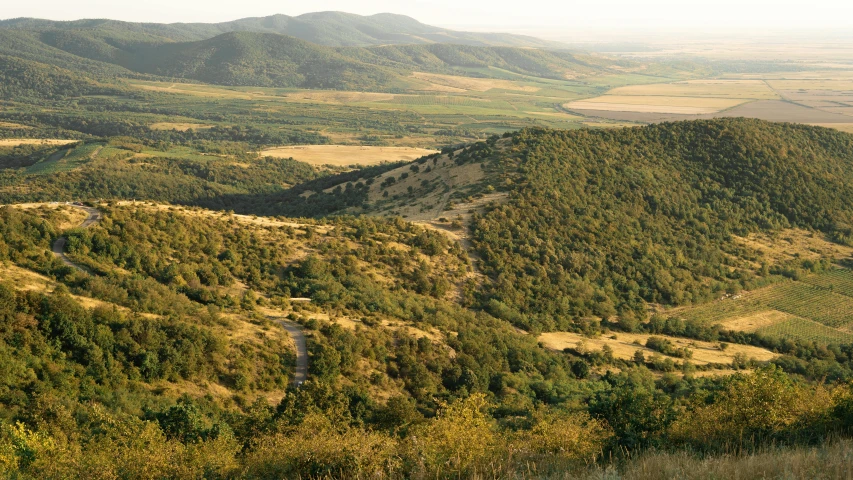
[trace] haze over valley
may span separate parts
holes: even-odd
[[[593,5],[508,5],[318,2],[330,10],[277,15],[264,1],[162,9],[159,0],[143,7],[43,1],[9,7],[16,18],[0,19],[0,366],[0,475],[4,478],[546,478],[848,478],[853,476],[853,175],[853,42],[843,8],[822,3],[767,7],[759,0],[730,4],[660,2],[642,6],[620,0]]]

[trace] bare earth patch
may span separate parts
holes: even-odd
[[[279,158],[290,158],[317,166],[328,165],[342,166],[357,165],[374,165],[389,161],[412,160],[435,153],[437,151],[422,148],[406,147],[351,146],[339,145],[308,145],[306,146],[291,146],[268,149],[259,153],[263,156],[269,156]]]

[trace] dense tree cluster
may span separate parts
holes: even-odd
[[[495,207],[476,219],[473,230],[486,270],[496,280],[487,293],[488,302],[500,304],[504,317],[527,329],[567,329],[581,317],[645,316],[646,304],[682,305],[707,301],[727,290],[749,287],[761,273],[746,261],[758,257],[733,240],[732,236],[791,227],[821,230],[844,237],[853,209],[842,200],[853,194],[846,180],[852,175],[851,136],[824,129],[737,119],[666,124],[636,129],[564,131],[526,130],[512,136],[512,147],[499,161],[517,163],[518,172],[507,203]]]

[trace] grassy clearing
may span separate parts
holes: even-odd
[[[80,142],[77,140],[51,139],[0,139],[0,147],[14,147],[22,145],[41,145],[48,146],[67,145]]]
[[[590,351],[600,350],[607,344],[613,351],[614,357],[625,360],[631,360],[638,349],[647,357],[653,354],[663,355],[644,346],[649,337],[655,336],[667,338],[678,348],[688,348],[694,353],[691,362],[697,365],[716,364],[731,364],[736,354],[744,354],[748,358],[753,358],[759,361],[769,361],[777,356],[769,350],[753,346],[732,344],[724,350],[719,349],[719,344],[689,339],[659,335],[619,333],[605,334],[599,337],[590,338],[577,333],[567,332],[550,332],[539,335],[538,341],[547,348],[554,350],[561,351],[566,348]],[[673,360],[682,361],[673,356]]]
[[[260,155],[281,158],[290,158],[317,166],[328,165],[340,166],[359,165],[374,165],[389,161],[412,160],[437,152],[429,149],[406,147],[385,147],[330,145],[310,145],[308,146],[294,146],[273,148],[262,151]]]
[[[0,281],[8,283],[18,290],[29,291],[33,291],[41,293],[49,293],[56,289],[59,284],[51,279],[35,272],[11,264],[9,265],[0,265]],[[71,294],[72,297],[85,308],[92,308],[103,307],[114,308],[128,313],[129,309],[97,299]]]
[[[757,233],[744,237],[735,237],[738,242],[752,249],[756,250],[773,263],[781,263],[797,259],[803,259],[816,260],[823,257],[827,257],[835,259],[841,259],[853,256],[853,247],[846,246],[831,242],[824,234],[800,229],[787,229],[774,234]]]
[[[14,208],[24,210],[34,210],[38,215],[54,224],[60,230],[65,230],[79,226],[87,218],[88,214],[82,209],[72,207],[62,203],[25,203],[12,205]]]
[[[0,121],[0,128],[13,129],[30,129],[33,128],[29,126],[16,123],[8,122],[4,122]]]
[[[193,130],[206,129],[212,128],[212,125],[208,125],[195,123],[185,123],[163,122],[159,122],[150,125],[149,128],[152,130],[173,130],[183,132],[187,131],[191,129]]]

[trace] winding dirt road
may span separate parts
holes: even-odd
[[[296,352],[296,366],[292,383],[294,386],[299,387],[306,380],[308,371],[308,352],[306,339],[301,326],[295,323],[282,318],[274,317],[270,318],[279,323],[288,333],[294,341]]]
[[[294,342],[296,353],[296,365],[292,382],[293,386],[300,387],[307,378],[308,368],[308,352],[306,339],[301,326],[282,317],[270,315],[270,319],[279,323],[290,335]],[[76,264],[69,259],[65,253],[65,248],[67,241],[67,237],[58,237],[52,245],[52,251],[64,264],[83,272],[91,273],[86,267]],[[68,204],[71,206],[87,211],[88,217],[77,227],[82,228],[87,228],[99,222],[102,217],[100,211],[94,208],[78,204]],[[301,301],[310,301],[310,299],[295,299]]]
[[[67,241],[67,237],[58,237],[52,245],[52,252],[66,265],[86,273],[91,273],[88,269],[72,262],[65,253],[65,248]],[[69,204],[69,205],[83,210],[87,212],[88,216],[78,227],[81,228],[87,228],[97,223],[101,220],[101,213],[97,209],[77,204]]]

